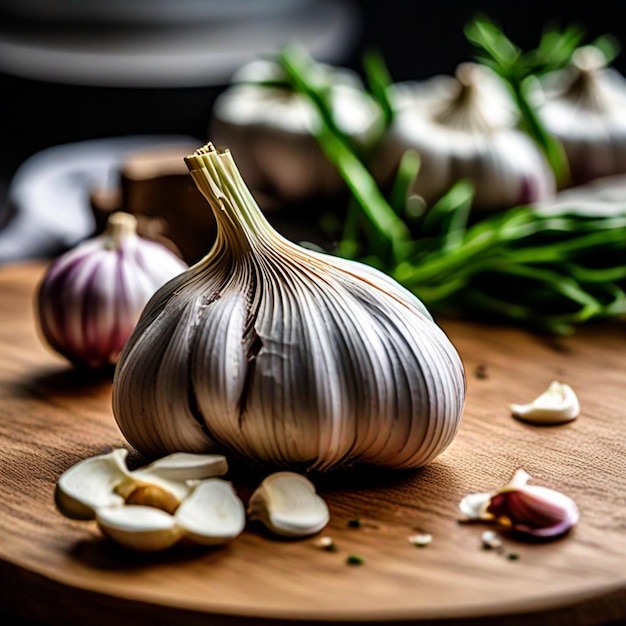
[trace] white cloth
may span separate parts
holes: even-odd
[[[94,232],[94,219],[89,202],[89,194],[94,189],[110,190],[115,188],[119,181],[119,167],[126,154],[143,148],[182,143],[203,143],[199,139],[182,135],[146,135],[142,136],[126,136],[92,140],[66,144],[48,148],[30,157],[19,167],[10,184],[7,195],[7,214],[11,216],[0,233],[0,264],[12,261],[49,257],[73,246]]]

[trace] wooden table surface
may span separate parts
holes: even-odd
[[[626,334],[619,324],[583,328],[573,338],[549,339],[510,328],[497,328],[454,321],[442,323],[465,361],[469,391],[462,425],[454,443],[428,467],[405,473],[361,468],[313,479],[331,508],[331,521],[324,533],[333,537],[339,549],[335,554],[315,547],[315,539],[284,541],[272,539],[252,524],[228,547],[210,550],[179,550],[153,555],[130,554],[104,540],[93,523],[68,521],[55,510],[52,497],[56,480],[73,462],[126,445],[110,410],[111,375],[90,376],[78,373],[40,343],[33,319],[32,292],[43,271],[38,263],[0,267],[0,602],[5,612],[50,624],[206,624],[386,623],[523,624],[590,624],[626,620]],[[582,513],[579,525],[565,538],[546,544],[519,543],[505,537],[505,554],[481,549],[480,536],[487,526],[459,523],[458,501],[470,491],[488,491],[504,483],[521,466],[540,484],[563,491],[576,500]],[[512,419],[507,405],[532,399],[556,379],[571,384],[579,395],[583,413],[574,423],[538,428]],[[239,470],[229,476],[245,502],[261,478]],[[407,541],[416,526],[434,535],[428,548],[416,548]],[[358,567],[345,564],[348,554],[362,555],[366,562]],[[358,516],[364,524],[351,529],[347,521]],[[486,377],[476,376],[477,366],[485,367]],[[130,462],[142,462],[135,453]]]

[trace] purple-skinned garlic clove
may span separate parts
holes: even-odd
[[[579,521],[579,511],[575,502],[569,497],[555,490],[541,486],[527,484],[531,477],[524,469],[518,469],[508,484],[493,493],[471,493],[460,501],[459,508],[468,520],[479,520],[496,523],[502,528],[528,538],[543,539],[553,539],[561,536],[570,530]]]

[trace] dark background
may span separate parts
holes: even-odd
[[[17,166],[26,158],[40,149],[60,143],[98,137],[135,133],[182,133],[204,138],[211,104],[224,84],[180,89],[113,88],[60,85],[0,74],[0,180],[5,184]],[[620,16],[620,2],[510,2],[498,1],[468,2],[444,0],[363,0],[354,3],[360,15],[359,36],[342,63],[359,70],[362,50],[372,45],[383,52],[394,80],[422,78],[438,73],[452,73],[458,63],[471,58],[471,51],[463,35],[463,27],[471,17],[480,12],[487,14],[502,26],[510,37],[523,47],[534,46],[544,24],[551,22],[562,25],[576,23],[585,27],[590,39],[607,32],[626,42],[626,24]],[[626,67],[626,53],[617,58],[614,66],[623,71]]]

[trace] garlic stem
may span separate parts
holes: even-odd
[[[481,133],[490,133],[497,130],[497,126],[490,122],[484,114],[479,101],[480,93],[477,84],[477,65],[470,63],[463,63],[457,67],[456,75],[458,91],[455,97],[433,118],[441,125],[451,128]]]
[[[229,151],[219,154],[221,158],[221,166],[217,168],[208,156],[209,153],[218,153],[213,144],[210,143],[195,151],[194,155],[184,158],[195,183],[214,211],[218,228],[217,238],[225,241],[216,241],[215,248],[221,248],[225,245],[236,256],[240,256],[253,249],[257,249],[266,243],[267,233],[271,227],[254,200],[235,166]]]
[[[103,236],[107,238],[106,249],[119,249],[123,241],[128,238],[137,234],[137,221],[136,217],[126,212],[118,211],[109,216]]]

